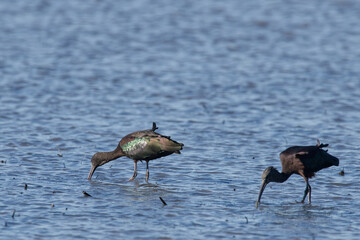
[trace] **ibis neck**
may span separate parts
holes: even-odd
[[[117,148],[113,151],[109,152],[100,152],[98,153],[100,156],[102,160],[102,164],[100,165],[102,165],[108,162],[116,159],[120,157],[125,156],[125,155],[122,151],[122,150]]]
[[[281,173],[277,171],[276,172],[273,177],[272,180],[272,182],[275,182],[282,183],[284,182],[292,175],[287,173],[281,172]]]

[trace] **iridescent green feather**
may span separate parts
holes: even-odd
[[[183,144],[179,143],[159,134],[153,132],[150,134],[146,134],[141,137],[140,136],[120,145],[123,152],[130,158],[137,160],[150,160],[161,157],[169,155],[173,153],[179,153],[182,148]],[[135,134],[131,134],[132,138]]]
[[[143,137],[141,138],[135,138],[134,140],[130,141],[125,144],[122,145],[121,148],[125,154],[131,155],[135,154],[145,148],[149,141],[149,139]]]

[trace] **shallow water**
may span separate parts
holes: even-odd
[[[147,239],[270,239],[358,239],[360,235],[359,193],[360,97],[360,30],[359,21],[360,3],[352,0],[310,1],[216,1],[87,1],[33,1],[18,0],[0,2],[0,174],[0,238],[5,239]],[[181,155],[173,155],[150,162],[150,184],[145,183],[145,164],[139,164],[137,180],[128,182],[133,170],[133,161],[122,157],[97,169],[91,182],[87,180],[91,157],[95,152],[113,150],[122,136],[134,131],[151,128],[152,121],[158,122],[159,132],[185,144]],[[329,152],[340,159],[340,166],[321,170],[310,182],[312,189],[312,204],[299,204],[306,184],[300,176],[293,176],[283,184],[270,183],[265,191],[259,209],[255,209],[255,201],[260,187],[262,170],[271,165],[281,169],[278,153],[291,145],[315,145],[317,139],[330,144]],[[89,193],[93,197],[84,197],[82,191]],[[164,207],[159,196],[168,203]],[[338,174],[344,168],[345,176]]]

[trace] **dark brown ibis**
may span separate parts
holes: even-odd
[[[91,169],[88,178],[90,180],[97,167],[101,166],[111,161],[124,156],[134,160],[134,171],[133,175],[128,181],[134,180],[137,175],[137,162],[144,160],[146,163],[146,182],[149,178],[149,169],[148,165],[150,160],[160,158],[175,153],[180,154],[180,150],[183,148],[183,144],[172,140],[169,136],[165,136],[155,132],[157,128],[154,122],[152,129],[139,131],[131,133],[122,138],[117,147],[114,151],[108,152],[99,152],[93,155],[91,162]]]
[[[260,200],[263,192],[266,186],[270,182],[275,182],[282,183],[288,179],[293,173],[298,174],[303,177],[306,183],[306,187],[304,193],[304,195],[301,202],[303,203],[308,193],[308,199],[311,204],[311,188],[309,184],[309,178],[315,176],[315,172],[320,170],[334,165],[337,166],[339,165],[339,159],[329,154],[327,150],[323,150],[323,148],[328,146],[328,144],[320,144],[319,139],[316,146],[295,146],[291,147],[280,153],[280,159],[282,166],[282,171],[281,173],[275,168],[271,166],[265,169],[262,175],[262,182],[259,193],[257,202],[256,203],[256,208],[260,204]]]

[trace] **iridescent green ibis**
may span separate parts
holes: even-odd
[[[155,132],[157,128],[154,122],[152,129],[139,131],[131,133],[122,138],[117,147],[114,151],[108,152],[99,152],[93,155],[91,162],[91,169],[89,173],[88,178],[90,180],[97,167],[101,166],[111,161],[124,156],[134,160],[134,171],[133,175],[128,181],[134,180],[137,175],[137,162],[145,160],[146,164],[146,182],[148,182],[149,176],[149,161],[155,159],[163,157],[175,153],[180,154],[180,150],[183,148],[183,144],[172,140],[169,136],[165,136]]]
[[[291,147],[280,153],[280,159],[282,167],[282,171],[281,174],[278,170],[271,166],[265,169],[262,175],[262,182],[259,193],[257,202],[256,203],[256,208],[260,204],[260,200],[263,192],[266,186],[270,182],[275,182],[282,183],[286,181],[293,173],[297,174],[303,177],[305,181],[306,185],[303,198],[301,202],[303,203],[308,193],[308,200],[311,204],[311,188],[309,184],[309,178],[315,176],[315,172],[320,170],[334,165],[337,166],[339,165],[339,159],[327,153],[327,150],[323,150],[323,148],[328,146],[328,144],[320,144],[319,140],[317,140],[317,145],[313,146],[295,146]]]

